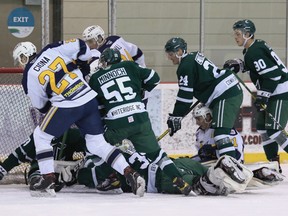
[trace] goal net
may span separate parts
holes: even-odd
[[[22,70],[17,68],[0,68],[0,104],[1,102],[0,117],[0,163],[4,161],[10,153],[11,153],[24,142],[33,131],[37,124],[37,120],[40,115],[38,111],[32,108],[29,98],[25,94],[21,84],[22,76]],[[28,166],[28,164],[23,164],[16,167],[11,170],[8,175],[4,177],[0,184],[7,183],[24,183],[24,174],[25,170]]]

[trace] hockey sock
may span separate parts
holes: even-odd
[[[277,157],[278,153],[278,144],[276,142],[272,142],[272,143],[267,144],[269,145],[264,145],[263,148],[266,156],[268,160],[270,160],[276,157]]]
[[[18,158],[16,157],[12,154],[10,154],[6,160],[4,160],[3,164],[2,162],[2,167],[8,172],[13,168],[19,165]]]

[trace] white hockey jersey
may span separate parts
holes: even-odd
[[[146,67],[144,56],[144,55],[140,49],[134,44],[126,41],[121,37],[119,36],[114,35],[107,37],[105,43],[98,48],[98,50],[102,53],[105,49],[109,47],[112,48],[117,49],[120,51],[122,60],[126,60],[135,61],[135,62],[143,67]]]
[[[89,60],[92,56],[90,49],[88,47],[84,41],[77,39],[47,45],[39,54],[26,65],[24,72],[22,83],[25,92],[30,98],[33,106],[41,110],[49,100],[53,106],[62,108],[77,107],[86,103],[96,97],[97,93],[93,90],[90,87],[83,77],[82,73],[78,67],[77,62]]]
[[[214,141],[214,129],[210,128],[205,130],[203,130],[200,128],[198,128],[196,132],[196,141],[195,146],[197,150],[197,151],[204,145],[211,145],[215,144]],[[239,159],[237,159],[243,161],[244,159],[244,145],[243,140],[239,132],[233,128],[234,129],[231,129],[230,135],[229,137],[235,148],[240,154],[241,155]],[[216,151],[217,157],[219,157],[219,155],[218,151]]]

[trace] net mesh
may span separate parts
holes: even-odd
[[[1,105],[0,114],[0,161],[3,162],[7,157],[11,153],[24,142],[33,131],[39,120],[40,116],[39,112],[31,107],[30,99],[25,95],[21,85],[22,75],[22,71],[18,69],[12,69],[0,68],[0,101]],[[13,183],[24,182],[24,174],[25,170],[28,166],[28,164],[23,164],[12,169],[9,173],[0,183],[9,183],[13,180]]]

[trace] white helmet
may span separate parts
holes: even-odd
[[[30,57],[36,54],[37,50],[35,45],[33,43],[29,42],[19,42],[15,47],[13,51],[13,55],[14,63],[18,64],[19,63],[23,66],[25,66],[28,62]]]
[[[100,26],[96,25],[94,25],[87,27],[83,32],[82,37],[83,35],[83,40],[86,41],[93,39],[98,42],[99,38],[100,35],[104,41],[105,36],[105,32],[104,31]]]
[[[207,114],[211,114],[210,115],[212,118],[212,113],[210,109],[203,104],[199,104],[199,105],[195,107],[192,114],[194,118],[199,117],[203,117],[205,120],[207,116]]]

